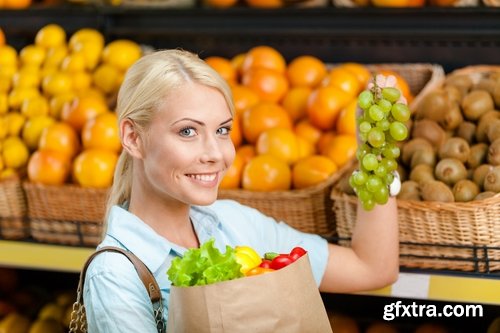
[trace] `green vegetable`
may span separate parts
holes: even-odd
[[[214,239],[212,238],[200,246],[200,248],[187,250],[182,258],[178,257],[172,260],[171,266],[167,272],[168,277],[174,286],[186,286],[205,285],[237,278],[243,277],[241,270],[241,265],[237,263],[234,249],[230,246],[226,246],[226,250],[224,254],[219,251],[214,245]]]

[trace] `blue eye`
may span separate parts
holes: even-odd
[[[229,126],[225,126],[227,127],[222,127],[217,130],[217,134],[224,135],[228,135],[231,131],[231,127]]]
[[[196,133],[195,129],[191,127],[185,127],[179,131],[179,133],[181,136],[190,137],[195,135]]]

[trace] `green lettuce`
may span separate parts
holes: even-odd
[[[174,286],[186,286],[205,285],[242,277],[241,269],[241,265],[237,263],[234,248],[227,246],[225,253],[221,253],[214,245],[214,239],[212,238],[203,244],[198,248],[187,250],[182,258],[178,257],[172,260],[171,266],[167,272],[168,277]]]

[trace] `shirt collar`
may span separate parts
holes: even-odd
[[[154,272],[163,264],[169,254],[173,251],[181,255],[186,251],[186,249],[170,242],[156,233],[152,228],[135,215],[129,212],[124,208],[116,205],[111,208],[108,224],[107,234],[118,241],[127,249],[132,252],[143,261],[148,268]],[[190,212],[190,216],[195,230],[201,245],[215,234],[214,233],[220,224],[220,220],[210,207],[192,206]]]

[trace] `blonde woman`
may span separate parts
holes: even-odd
[[[395,281],[398,273],[398,243],[397,210],[395,199],[368,212],[359,208],[351,248],[336,246],[317,235],[302,233],[288,226],[285,221],[276,221],[253,209],[229,200],[217,200],[218,185],[234,159],[235,149],[229,136],[234,112],[230,90],[225,81],[209,66],[196,55],[182,50],[161,50],[143,57],[128,70],[118,96],[117,106],[120,134],[123,150],[117,166],[107,210],[105,236],[100,246],[117,246],[132,252],[141,259],[154,275],[161,289],[164,310],[163,317],[167,320],[170,283],[166,273],[173,258],[180,256],[189,248],[194,248],[214,237],[216,245],[223,251],[226,245],[249,245],[262,254],[270,249],[279,252],[288,252],[296,245],[308,250],[313,274],[320,290],[324,292],[352,292],[382,287]],[[89,332],[157,333],[152,305],[147,293],[132,264],[121,254],[106,252],[97,256],[87,270],[84,294]],[[393,81],[379,84],[394,85]]]

